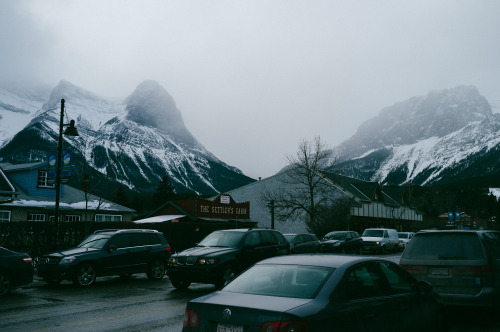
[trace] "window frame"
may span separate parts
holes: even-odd
[[[123,215],[105,214],[96,214],[94,217],[94,221],[97,222],[122,222],[123,220]],[[97,220],[100,219],[101,219],[102,216],[102,220]],[[108,218],[111,220],[106,220]],[[113,220],[115,219],[120,219],[118,220]]]
[[[11,222],[12,212],[9,210],[0,210],[0,222]],[[8,219],[6,221],[5,218],[2,218],[2,214],[5,213],[9,214],[8,215]]]
[[[39,213],[28,213],[28,222],[45,222],[47,220],[46,215],[47,214]],[[42,218],[32,218],[36,216],[40,217]]]
[[[37,187],[42,188],[55,188],[55,183],[49,184],[48,170],[40,170],[42,169],[38,170],[37,185]]]

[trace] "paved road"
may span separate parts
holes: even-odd
[[[179,291],[173,288],[167,278],[154,282],[147,279],[145,275],[138,274],[127,280],[122,280],[118,277],[100,278],[92,289],[83,289],[74,287],[71,283],[64,283],[57,287],[50,287],[41,281],[37,280],[29,287],[16,290],[4,298],[0,299],[0,331],[19,332],[69,331],[74,332],[87,331],[181,331],[185,305],[189,300],[213,291],[215,287],[208,285],[195,285],[184,291]]]

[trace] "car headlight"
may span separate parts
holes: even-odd
[[[199,260],[199,263],[202,265],[209,265],[216,264],[218,260],[215,258],[209,258],[207,259],[203,258]]]
[[[177,263],[177,259],[174,257],[170,257],[169,262],[171,264],[176,264]]]
[[[76,260],[76,257],[74,256],[67,256],[69,257],[64,257],[60,262],[60,264],[69,264]]]

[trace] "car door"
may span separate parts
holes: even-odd
[[[343,308],[349,321],[355,322],[355,326],[354,330],[361,331],[381,331],[388,332],[405,331],[399,323],[401,319],[399,313],[398,303],[384,291],[384,280],[380,270],[371,262],[359,264],[349,269],[344,276],[344,281],[345,301]]]
[[[294,242],[293,249],[293,253],[300,254],[298,253],[303,253],[307,250],[304,236],[301,234],[299,234],[295,237]]]
[[[114,236],[110,239],[108,244],[105,248],[106,252],[104,256],[101,260],[101,265],[103,274],[119,274],[125,270],[130,263],[131,244],[130,235],[131,234],[126,233],[122,234],[118,234]]]
[[[261,239],[258,231],[249,231],[245,236],[243,243],[243,247],[241,253],[239,261],[241,269],[245,269],[259,261],[265,256],[264,249],[261,244]]]
[[[396,310],[401,331],[425,331],[435,329],[439,326],[442,314],[440,305],[435,300],[435,293],[424,294],[418,289],[416,280],[412,277],[398,265],[394,263],[385,261],[375,263],[383,274],[384,291],[387,297],[397,309]]]
[[[131,235],[130,261],[127,264],[127,268],[131,271],[146,271],[148,260],[151,253],[152,247],[154,240],[155,235],[148,233],[135,233]]]

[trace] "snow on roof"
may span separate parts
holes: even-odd
[[[160,216],[156,216],[148,218],[137,220],[136,220],[132,222],[139,224],[146,223],[157,223],[169,221],[176,219],[179,219],[186,216],[184,215],[162,215]]]

